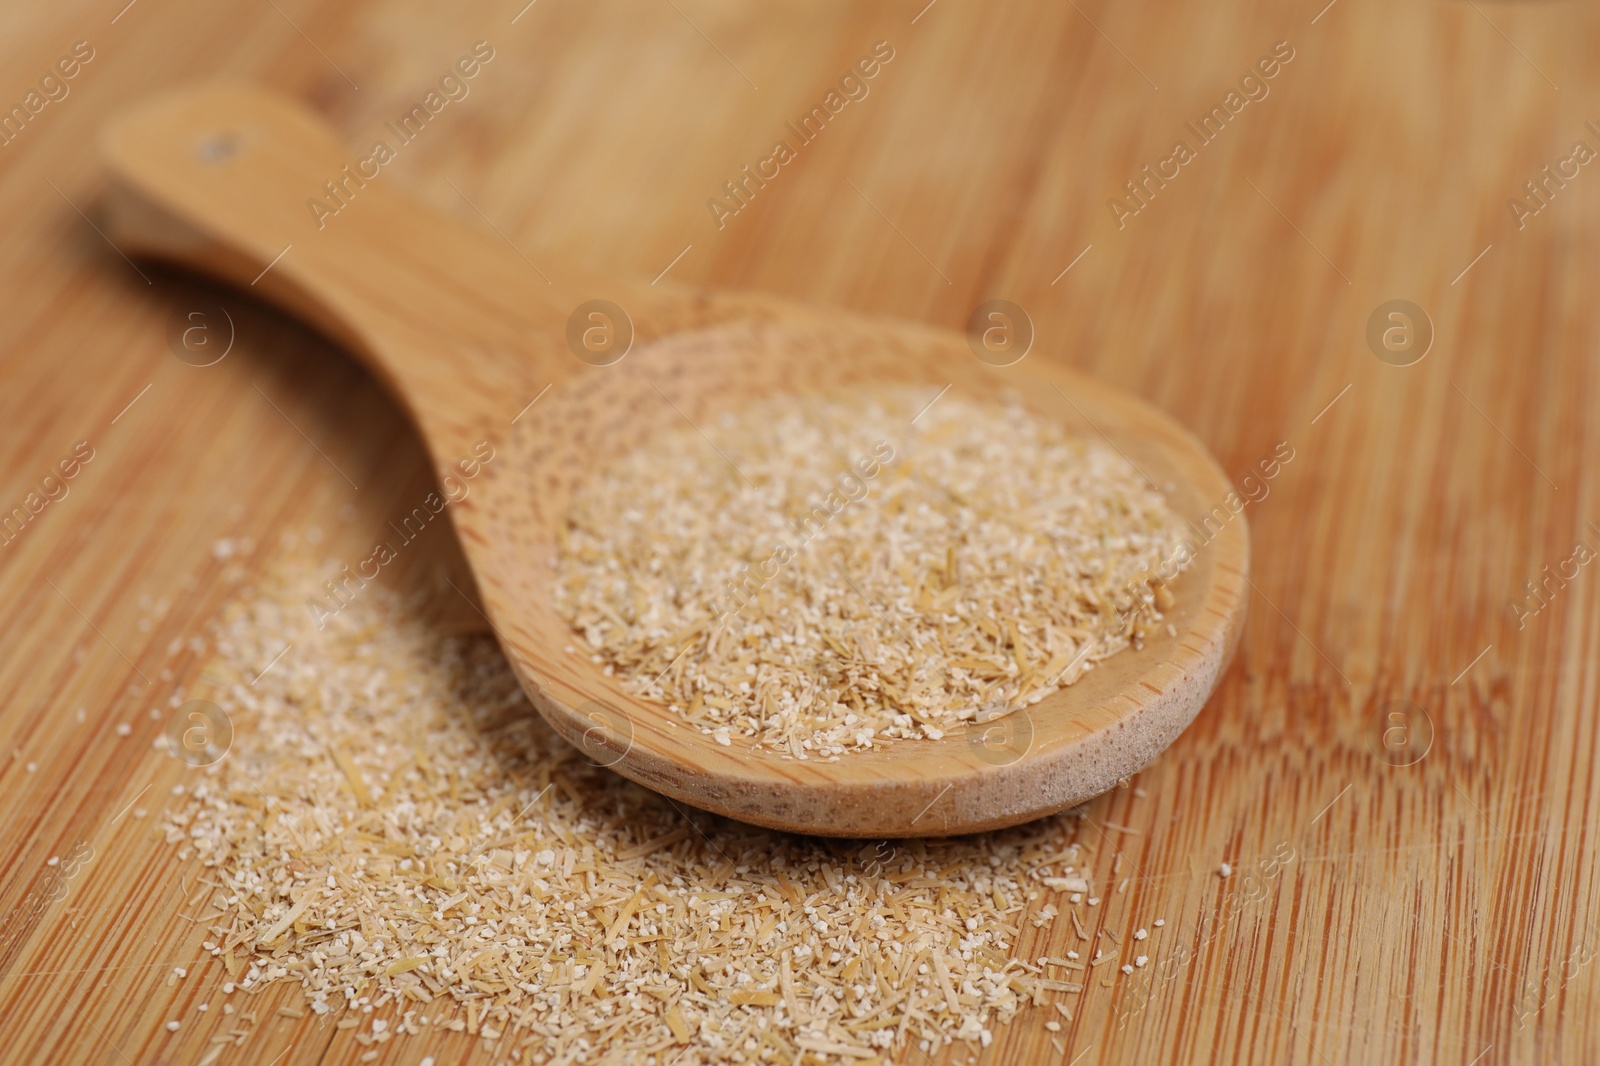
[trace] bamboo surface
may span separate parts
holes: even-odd
[[[1249,492],[1253,593],[1237,661],[1193,727],[1132,784],[1086,805],[1097,881],[1117,884],[1093,915],[1110,928],[1159,913],[1169,979],[1089,981],[1057,1034],[1054,1010],[1026,1010],[986,1049],[954,1044],[939,1062],[1575,1062],[1600,1060],[1594,819],[1599,596],[1585,559],[1600,543],[1596,442],[1596,231],[1600,181],[1573,146],[1600,148],[1595,14],[1573,3],[1104,4],[936,4],[496,3],[205,4],[190,0],[15,6],[0,17],[0,106],[9,108],[82,39],[94,56],[0,153],[0,514],[11,512],[84,440],[94,456],[0,553],[0,1062],[196,1063],[226,1019],[194,1012],[224,980],[183,911],[194,874],[129,808],[159,810],[188,768],[153,748],[173,696],[202,663],[186,642],[272,562],[284,532],[321,528],[329,554],[353,557],[433,476],[398,407],[333,344],[244,296],[125,259],[94,229],[96,131],[116,107],[151,91],[209,77],[257,80],[327,114],[357,156],[480,39],[496,56],[382,175],[470,223],[495,228],[537,268],[757,290],[960,329],[979,302],[1006,298],[1028,311],[1038,336],[1029,358],[1059,361],[1141,395],[1196,433],[1240,483],[1285,441],[1294,458]],[[759,160],[880,40],[895,50],[854,102],[719,227],[706,201]],[[365,1049],[334,1027],[273,1015],[299,994],[283,987],[256,998],[261,1024],[218,1062],[358,1062]],[[227,308],[236,334],[227,358],[200,369],[173,356],[173,324],[210,303]],[[1293,52],[1209,144],[1191,130],[1281,41]],[[492,1061],[494,1047],[444,1035],[382,1045],[382,1061]],[[1432,337],[1425,355],[1382,348],[1390,300],[1425,310]],[[411,579],[453,562],[436,530]],[[1076,940],[1060,922],[1030,954],[1060,954]],[[94,852],[66,879],[45,862]],[[1194,157],[1170,170],[1180,137]]]

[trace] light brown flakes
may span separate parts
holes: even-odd
[[[760,403],[703,426],[667,431],[581,487],[572,504],[557,560],[556,604],[589,655],[640,696],[665,703],[723,746],[749,741],[796,758],[830,757],[900,739],[936,739],[964,723],[988,721],[1037,702],[1113,655],[1135,647],[1173,593],[1153,576],[1160,565],[1182,565],[1180,520],[1130,463],[1099,440],[1078,438],[1022,408],[946,397],[912,421],[927,397],[893,389],[880,397],[792,397]]]

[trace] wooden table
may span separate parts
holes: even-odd
[[[1118,851],[1130,885],[1104,908],[1164,913],[1188,956],[1162,980],[1090,985],[1064,1038],[1068,1062],[1574,1062],[1600,1059],[1594,822],[1600,582],[1585,562],[1600,546],[1596,437],[1600,172],[1574,144],[1600,151],[1595,16],[1573,3],[1213,5],[912,3],[887,5],[664,3],[236,3],[71,1],[10,11],[0,42],[0,105],[16,104],[81,39],[94,53],[0,152],[2,514],[23,506],[80,441],[94,456],[0,548],[0,796],[0,1062],[196,1062],[222,1017],[169,1034],[161,1027],[205,991],[167,977],[200,937],[180,914],[182,864],[125,811],[136,802],[158,809],[184,767],[152,748],[174,693],[201,665],[187,641],[275,555],[282,530],[319,525],[348,556],[431,476],[398,410],[335,346],[248,298],[122,258],[94,229],[96,128],[125,100],[212,76],[256,80],[308,100],[361,150],[480,39],[496,58],[384,175],[473,224],[495,227],[545,273],[581,270],[769,292],[960,327],[980,301],[1002,297],[1025,308],[1038,334],[1031,358],[1064,360],[1141,394],[1189,425],[1240,480],[1281,447],[1293,453],[1270,482],[1242,482],[1255,546],[1251,618],[1233,670],[1191,730],[1131,787],[1089,804],[1105,880]],[[736,214],[725,190],[881,40],[894,59]],[[355,1062],[359,1046],[285,1017],[221,1062]],[[227,308],[236,334],[227,359],[204,369],[175,359],[170,334],[208,300]],[[978,1061],[1055,1061],[1041,1010],[1022,1014]],[[30,903],[80,844],[94,850],[57,902]],[[486,1060],[487,1047],[439,1040],[440,1061]],[[448,539],[433,533],[432,566],[451,566]],[[416,1061],[417,1045],[384,1044],[391,1061]]]

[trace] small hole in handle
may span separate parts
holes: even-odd
[[[217,164],[227,161],[239,153],[239,140],[236,134],[229,132],[224,132],[205,137],[195,145],[196,154],[204,163]]]

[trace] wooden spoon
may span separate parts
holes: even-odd
[[[485,610],[532,703],[559,733],[605,765],[659,792],[732,817],[779,829],[848,837],[938,836],[1007,826],[1063,809],[1112,788],[1170,745],[1201,708],[1231,657],[1242,623],[1248,551],[1246,522],[1226,507],[1231,484],[1199,443],[1166,416],[1134,398],[1035,355],[1018,363],[977,351],[961,333],[801,306],[767,297],[577,279],[551,256],[533,260],[463,209],[465,224],[400,193],[395,177],[343,147],[322,121],[292,102],[249,87],[212,87],[164,96],[132,109],[107,129],[102,151],[112,179],[105,212],[114,242],[132,252],[198,267],[275,301],[345,344],[392,390],[422,432],[445,490],[475,470],[468,497],[448,509],[474,571]],[[665,707],[633,697],[584,656],[565,653],[575,634],[552,609],[553,549],[571,494],[598,466],[657,432],[784,392],[850,391],[909,384],[983,399],[1006,395],[1084,435],[1102,435],[1163,490],[1177,513],[1196,524],[1197,559],[1176,583],[1175,637],[1158,627],[1141,650],[1117,655],[1027,710],[935,740],[905,741],[825,762],[719,745]]]

